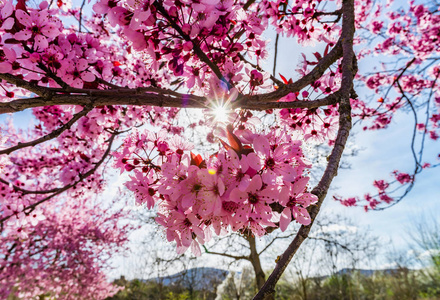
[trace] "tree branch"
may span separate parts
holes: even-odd
[[[246,10],[256,1],[254,0],[249,0],[244,4],[243,9]]]
[[[275,76],[276,76],[276,67],[277,63],[278,47],[279,37],[279,33],[277,33],[276,36],[274,48],[275,48],[274,51],[274,56],[273,71],[272,75]]]
[[[249,260],[249,257],[247,256],[237,256],[225,253],[214,252],[210,251],[204,246],[203,246],[205,250],[206,253],[216,255],[222,256],[230,258],[237,260]]]
[[[32,146],[32,147],[44,142],[52,139],[57,137],[63,132],[71,128],[72,125],[78,120],[89,112],[93,109],[89,106],[88,107],[84,107],[83,110],[75,114],[72,118],[72,119],[67,122],[57,129],[48,134],[37,139],[32,141],[23,143],[19,143],[15,146],[6,149],[0,150],[0,155],[5,154],[9,154],[17,150]]]
[[[187,94],[182,94],[167,90],[163,90],[156,88],[152,88],[159,91],[156,93],[148,93],[140,94],[138,89],[98,90],[90,90],[84,91],[84,94],[56,94],[52,96],[50,100],[39,97],[24,99],[19,99],[8,102],[0,103],[0,114],[18,112],[29,108],[46,106],[51,105],[77,105],[97,107],[97,106],[114,105],[154,106],[165,107],[190,108],[209,108],[209,100],[203,97]],[[269,101],[265,102],[259,101],[255,101],[253,96],[238,101],[232,102],[232,108],[239,108],[257,110],[292,108],[313,108],[335,104],[339,102],[340,92],[338,91],[323,98],[311,101],[273,102]]]
[[[14,185],[11,183],[1,178],[0,179],[0,183],[2,183],[13,188],[15,192],[16,191],[20,192],[24,195],[29,194],[40,195],[54,193],[58,191],[59,191],[60,188],[56,188],[49,190],[36,190],[34,191],[21,188],[18,186]]]
[[[108,105],[150,105],[164,107],[196,107],[201,108],[206,107],[205,102],[205,98],[192,95],[179,94],[180,97],[172,96],[170,91],[165,94],[149,93],[139,94],[135,88],[128,90],[95,90],[87,94],[77,95],[79,94],[57,94],[48,99],[40,97],[14,100],[9,102],[0,103],[0,114],[18,112],[29,108],[46,106],[51,105],[79,105],[86,106],[90,105],[94,107]],[[203,101],[197,100],[202,98]]]
[[[166,19],[170,24],[174,30],[176,30],[183,39],[192,43],[195,54],[205,63],[206,63],[218,78],[227,84],[229,88],[232,87],[231,83],[223,76],[218,66],[208,58],[209,57],[205,54],[197,43],[191,39],[189,35],[185,34],[181,28],[177,24],[164,8],[157,0],[153,4],[157,9]]]
[[[50,99],[51,95],[53,94],[49,89],[29,82],[16,76],[10,74],[4,73],[0,73],[0,79],[2,79],[9,83],[14,85],[20,88],[23,88],[40,96],[41,97]],[[0,107],[0,109],[0,115],[2,112]]]
[[[275,292],[275,286],[284,271],[303,241],[307,238],[311,228],[318,213],[333,179],[337,174],[339,163],[348,138],[351,127],[351,116],[350,95],[353,87],[353,83],[355,64],[355,59],[353,51],[353,38],[355,29],[354,24],[354,5],[353,0],[344,0],[342,8],[343,14],[343,21],[341,38],[343,51],[342,72],[341,95],[341,102],[339,108],[339,128],[334,147],[329,158],[329,162],[319,183],[311,192],[318,196],[318,203],[314,206],[309,211],[312,222],[309,226],[302,225],[294,239],[285,251],[281,256],[274,270],[264,285],[253,299],[256,300],[262,300],[271,295]]]
[[[286,236],[277,236],[272,239],[258,254],[259,255],[260,255],[268,249],[275,241],[275,240],[280,239],[285,239],[290,237],[294,235],[295,234],[291,233]]]
[[[24,88],[40,96],[35,98],[12,100],[14,101],[0,103],[0,114],[17,112],[29,108],[51,105],[90,105],[94,106],[113,105],[148,105],[164,107],[176,107],[205,108],[207,103],[209,102],[207,98],[188,94],[182,94],[167,89],[155,88],[154,87],[130,89],[126,88],[103,90],[77,89],[69,87],[65,87],[60,89],[41,87],[9,74],[0,74],[0,78],[19,87]],[[341,57],[342,51],[340,40],[327,55],[321,59],[312,71],[295,82],[287,85],[282,85],[275,91],[267,93],[254,95],[239,95],[233,106],[252,109],[287,108],[279,104],[275,104],[271,106],[265,102],[277,101],[290,93],[299,91],[308,85],[319,79],[328,68],[332,64]],[[250,103],[249,105],[242,105],[241,102]],[[302,107],[295,104],[291,108]],[[260,108],[257,103],[263,103]],[[63,92],[63,94],[56,94],[56,92]]]
[[[331,244],[338,246],[347,251],[351,254],[353,255],[353,251],[351,249],[335,240],[330,240],[325,238],[319,237],[314,237],[308,236],[309,239],[311,239],[323,241],[326,243]],[[359,250],[357,249],[356,249],[354,250]]]
[[[329,67],[341,57],[342,53],[342,45],[340,41],[338,41],[334,48],[325,56],[321,59],[315,67],[309,73],[298,80],[290,84],[280,86],[276,91],[271,92],[263,94],[259,94],[250,96],[246,95],[239,96],[237,100],[241,101],[250,100],[248,101],[263,102],[276,101],[290,93],[298,92],[299,91],[308,85],[311,84],[320,78]]]
[[[291,108],[314,108],[331,105],[338,103],[340,99],[341,95],[340,90],[323,98],[310,101],[304,101],[282,102],[264,102],[266,103],[251,101],[243,101],[243,103],[239,105],[240,108],[256,110],[276,109]]]
[[[246,59],[243,55],[239,53],[238,56],[242,61],[250,65],[257,70],[261,72],[265,72],[261,67],[257,65],[252,63]],[[275,74],[271,75],[270,74],[270,79],[279,86],[281,86],[285,84],[280,80],[275,77]]]

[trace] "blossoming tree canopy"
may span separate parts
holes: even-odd
[[[189,249],[200,255],[200,245],[209,240],[213,234],[220,235],[233,231],[260,236],[279,228],[284,231],[292,220],[303,225],[287,255],[282,255],[269,285],[274,284],[313,223],[337,169],[353,121],[366,122],[365,129],[385,129],[397,111],[411,108],[416,119],[421,109],[425,109],[425,123],[415,122],[422,136],[421,151],[426,135],[435,140],[439,136],[438,51],[439,16],[438,5],[410,3],[402,8],[392,1],[373,7],[372,1],[296,1],[246,0],[156,1],[104,0],[93,3],[93,12],[86,12],[66,1],[42,2],[35,7],[23,0],[17,2],[0,0],[0,114],[30,111],[36,124],[28,128],[16,128],[12,119],[3,122],[1,135],[3,140],[0,150],[0,223],[4,236],[27,238],[38,222],[46,222],[44,212],[51,202],[76,198],[85,199],[104,190],[103,170],[109,160],[114,167],[129,176],[126,186],[133,194],[137,203],[157,209],[157,222],[164,226],[168,240],[176,242],[179,254]],[[294,44],[318,46],[311,54],[303,54],[298,68],[290,74],[271,74],[261,68],[271,49],[275,49],[275,67],[279,36],[291,39]],[[415,168],[413,173],[395,172],[396,183],[378,179],[374,184],[379,194],[365,196],[367,209],[399,201],[401,196],[392,194],[391,185],[403,184],[408,192],[422,168],[435,165],[424,164],[413,141]],[[308,170],[312,168],[303,147],[312,143],[327,143],[332,149],[320,181],[312,191],[308,186]],[[389,64],[385,58],[380,72],[372,70],[357,75],[358,59],[367,61],[377,53],[390,56],[395,64]],[[356,95],[354,80],[374,90],[373,97]],[[203,109],[201,116],[182,123],[182,116],[191,108]],[[361,199],[335,197],[346,205],[363,205]],[[269,33],[276,34],[274,44],[266,38]]]
[[[32,8],[19,1],[15,6],[9,1],[2,5],[2,59],[1,66],[3,113],[31,108],[38,124],[26,134],[36,138],[29,140],[9,123],[7,139],[1,154],[9,156],[9,163],[1,181],[5,190],[3,222],[22,220],[20,225],[28,224],[29,215],[50,199],[63,193],[77,192],[78,187],[100,192],[98,168],[110,153],[114,158],[114,166],[131,175],[126,185],[135,195],[137,202],[158,210],[157,222],[166,227],[168,240],[176,240],[179,253],[191,246],[194,254],[200,254],[199,244],[208,240],[213,233],[219,235],[231,230],[263,236],[268,226],[285,230],[292,219],[306,226],[311,223],[311,217],[306,208],[318,201],[318,196],[307,191],[307,170],[311,165],[303,154],[302,145],[304,139],[334,140],[340,90],[342,43],[337,40],[340,28],[337,22],[321,27],[316,4],[304,11],[306,3],[299,3],[295,13],[301,22],[294,31],[301,41],[324,39],[328,44],[320,62],[304,64],[299,71],[305,76],[298,82],[276,79],[260,69],[259,62],[267,56],[267,42],[261,35],[281,13],[279,4],[269,2],[243,3],[230,1],[182,2],[116,2],[100,1],[93,5],[94,15],[85,17],[81,11],[63,11],[63,2],[51,7],[46,1]],[[186,131],[175,123],[181,107],[202,107],[210,117],[201,119],[197,126],[211,128],[206,140],[217,145],[217,150],[203,154],[185,138]],[[261,120],[262,113],[251,113],[251,109],[265,110],[277,121],[276,126],[269,126]],[[61,20],[72,14],[81,24],[68,28]],[[122,143],[115,152],[111,147],[117,135]],[[29,168],[17,169],[24,158]],[[318,26],[306,34],[308,26]],[[305,90],[312,82],[314,90]],[[333,104],[324,110],[318,107]]]

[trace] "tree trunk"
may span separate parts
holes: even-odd
[[[263,286],[266,280],[264,271],[263,271],[260,260],[259,253],[257,252],[256,245],[256,241],[254,236],[249,236],[246,238],[249,244],[250,252],[250,254],[249,259],[252,265],[254,270],[257,287],[259,290]],[[269,297],[264,300],[274,300],[274,296],[273,294]]]

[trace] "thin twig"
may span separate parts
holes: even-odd
[[[279,34],[278,32],[276,35],[275,44],[274,48],[275,46],[274,52],[275,50],[274,57],[273,70],[272,74],[275,78],[276,74],[277,57],[278,51]]]

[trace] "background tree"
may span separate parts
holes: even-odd
[[[93,299],[102,299],[117,292],[118,288],[107,281],[104,269],[108,269],[108,261],[110,257],[121,251],[125,251],[124,245],[127,239],[127,232],[134,229],[132,225],[123,225],[122,221],[128,217],[126,212],[118,211],[110,207],[105,208],[101,202],[90,200],[86,201],[78,197],[70,201],[54,202],[45,206],[40,210],[34,210],[29,216],[33,226],[24,231],[11,232],[5,231],[0,248],[2,259],[0,265],[0,296],[6,300],[12,291],[19,294],[21,298],[54,297],[58,299],[86,298]]]

